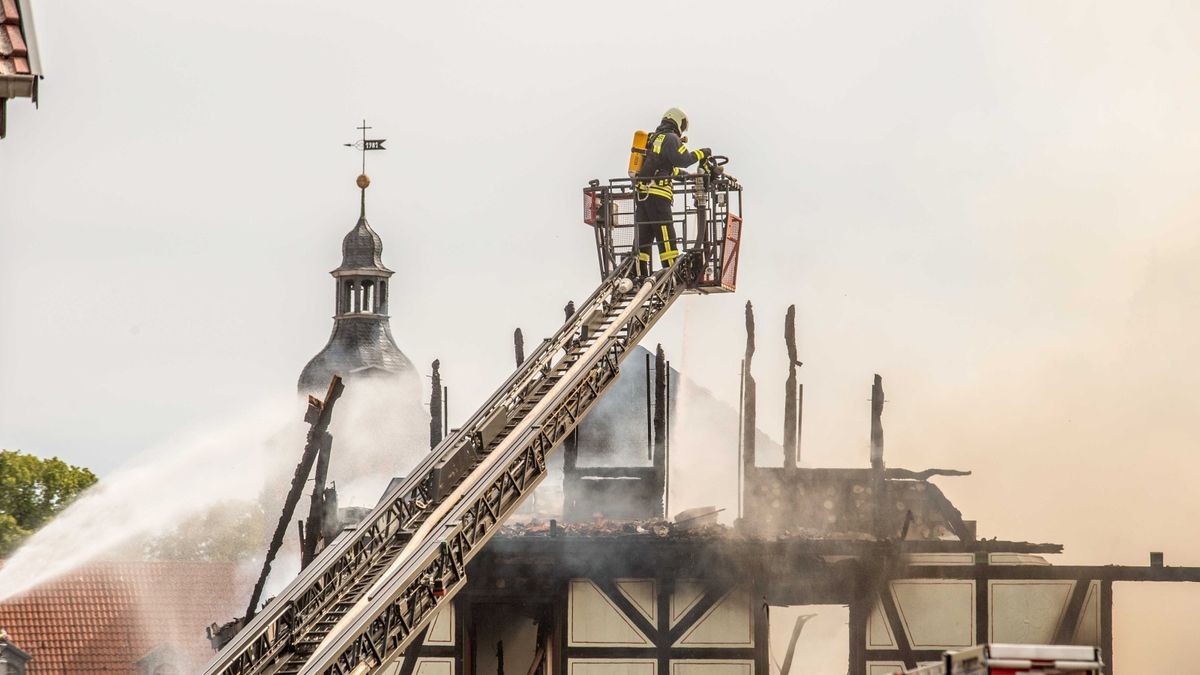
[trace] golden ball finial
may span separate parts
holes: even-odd
[[[361,189],[366,189],[370,185],[370,181],[369,177],[365,174],[361,174],[357,177],[356,182],[357,186]]]

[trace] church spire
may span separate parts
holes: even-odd
[[[361,131],[361,139],[353,143],[345,143],[344,147],[352,147],[359,150],[362,156],[361,167],[361,172],[356,181],[361,192],[360,199],[360,220],[365,220],[365,192],[371,181],[365,172],[366,152],[376,150],[387,150],[384,146],[386,139],[367,139],[366,132],[374,128],[367,125],[365,118],[361,126],[357,128]]]
[[[326,385],[331,375],[338,374],[344,379],[364,375],[402,377],[411,381],[419,391],[415,367],[396,345],[390,330],[389,309],[390,279],[394,273],[382,263],[382,240],[369,224],[365,216],[365,193],[371,181],[364,172],[355,179],[360,191],[360,218],[342,240],[342,263],[331,272],[336,284],[334,326],[328,344],[306,366],[301,375],[299,385],[300,391],[319,390]],[[362,150],[364,170],[367,150],[383,150],[384,139],[366,139],[366,130],[371,129],[364,122],[361,128],[363,135],[362,141],[347,145]]]

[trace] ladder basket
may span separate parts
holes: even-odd
[[[743,220],[741,209],[742,186],[729,174],[698,173],[678,176],[673,179],[674,194],[672,217],[675,233],[673,245],[679,251],[700,256],[699,274],[689,291],[703,293],[733,292],[736,288]],[[631,255],[636,255],[638,248],[635,205],[639,195],[632,178],[613,178],[604,183],[594,178],[583,190],[583,220],[594,232],[601,278],[606,278]]]

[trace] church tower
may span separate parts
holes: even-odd
[[[298,385],[301,394],[324,392],[332,375],[337,374],[349,382],[358,379],[370,379],[399,385],[404,389],[412,389],[415,396],[419,396],[420,380],[412,363],[396,344],[391,333],[389,313],[390,279],[394,273],[382,263],[382,240],[370,226],[365,216],[365,191],[371,181],[364,174],[359,176],[357,184],[362,192],[360,218],[342,241],[342,261],[339,267],[331,272],[336,284],[334,326],[330,337],[324,348],[308,362],[301,374]]]

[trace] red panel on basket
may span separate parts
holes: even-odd
[[[583,194],[584,198],[584,222],[589,225],[596,225],[596,218],[599,206],[599,202],[597,194],[585,191]]]
[[[728,214],[725,231],[724,255],[722,263],[721,288],[728,291],[736,291],[736,286],[740,246],[742,219],[734,214]]]

